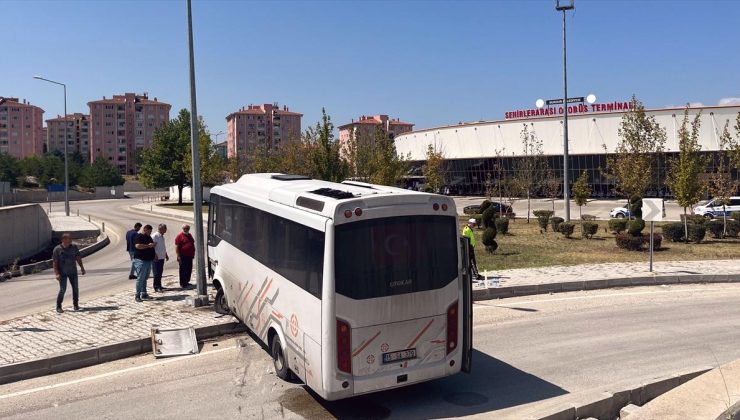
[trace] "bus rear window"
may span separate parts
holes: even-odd
[[[366,299],[439,289],[447,285],[458,276],[457,267],[458,247],[456,219],[448,216],[417,215],[374,219],[336,226],[335,241],[335,288],[337,293],[355,299]]]

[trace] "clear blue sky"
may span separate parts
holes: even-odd
[[[304,114],[303,128],[316,123],[324,106],[337,126],[359,115],[384,113],[414,123],[420,128],[474,120],[503,118],[504,111],[532,107],[535,99],[562,96],[561,15],[554,10],[554,1],[282,1],[193,1],[198,107],[212,132],[225,131],[225,116],[243,105],[278,102]],[[173,105],[172,118],[180,108],[189,106],[185,1],[0,1],[3,39],[0,95],[26,98],[45,109],[45,119],[62,113],[61,88],[31,79],[34,74],[68,83],[69,112],[88,112],[88,101],[123,92],[145,92]],[[610,1],[576,0],[576,11],[568,15],[569,87],[572,97],[594,92],[601,102],[629,99],[634,92],[649,108],[697,102],[715,106],[721,98],[740,97],[740,1]]]

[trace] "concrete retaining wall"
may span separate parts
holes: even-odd
[[[0,208],[0,252],[0,266],[12,263],[14,259],[30,257],[41,251],[50,243],[52,235],[52,227],[46,214],[42,207],[37,204],[24,204],[26,205],[10,206]]]
[[[42,190],[14,190],[16,192],[0,193],[0,206],[29,203],[64,202],[64,192],[49,192]],[[74,190],[69,190],[69,201],[92,200],[97,199],[124,198],[124,186],[115,186],[113,187],[96,187],[94,193],[81,192]]]
[[[105,233],[101,233],[98,237],[97,242],[80,249],[80,256],[83,258],[92,254],[105,247],[110,243],[110,239]],[[53,267],[53,260],[47,260],[38,262],[31,264],[23,265],[18,268],[21,275],[33,274]]]

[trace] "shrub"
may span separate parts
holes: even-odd
[[[495,230],[495,225],[494,220],[496,217],[496,212],[493,206],[489,206],[482,214],[482,225],[484,228],[493,227]]]
[[[505,218],[496,218],[495,221],[496,230],[503,235],[508,234],[509,226],[509,219],[504,217]]]
[[[698,224],[704,224],[710,220],[704,216],[700,215],[691,214],[684,216],[683,213],[680,217],[681,222],[683,223],[686,218],[691,225],[691,223]]]
[[[491,201],[487,200],[485,200],[481,203],[480,210],[481,214],[485,212],[485,210],[489,208],[492,204]]]
[[[615,236],[615,240],[618,247],[622,249],[633,250],[638,251],[642,249],[643,239],[643,235],[635,236],[624,233],[619,233]]]
[[[581,216],[581,220],[586,221],[594,221],[598,218],[594,215],[584,214],[582,215]]]
[[[629,234],[633,236],[637,236],[641,235],[642,231],[645,227],[645,223],[643,219],[639,218],[629,221],[627,230]]]
[[[638,196],[632,196],[630,199],[629,209],[632,217],[638,218],[642,218],[642,197]]]
[[[730,218],[731,218],[739,223],[740,223],[740,212],[732,212],[730,216]]]
[[[705,238],[706,234],[706,224],[689,224],[688,229],[689,241],[699,243]]]
[[[559,225],[559,232],[561,232],[566,238],[570,238],[573,233],[575,229],[575,224],[571,222],[564,222]]]
[[[625,219],[610,219],[608,222],[609,230],[614,233],[621,233],[627,230],[627,223],[628,221]]]
[[[564,222],[564,219],[560,217],[556,217],[554,216],[550,218],[551,227],[553,232],[559,232],[559,228],[560,224]]]
[[[737,221],[733,219],[728,219],[727,222],[727,236],[735,238],[736,236],[737,238],[740,233],[740,222]]]
[[[712,237],[716,239],[720,239],[724,237],[724,220],[713,220],[706,223],[706,227]]]
[[[684,224],[680,222],[673,222],[671,223],[666,223],[661,227],[663,235],[668,238],[671,242],[680,242],[684,241],[685,235]]]
[[[547,227],[551,216],[552,216],[554,212],[550,210],[534,210],[533,213],[534,216],[537,217],[540,228],[545,229],[543,230],[547,231]]]
[[[480,214],[475,214],[470,216],[470,218],[472,218],[476,220],[476,224],[480,229],[482,226],[482,215]]]
[[[482,242],[484,245],[487,252],[492,253],[496,250],[498,246],[495,240],[497,233],[496,229],[493,227],[488,227],[483,233],[482,238]]]
[[[582,236],[588,239],[591,239],[597,232],[599,227],[598,223],[586,221],[581,223],[582,231]]]
[[[657,233],[653,233],[653,248],[654,250],[658,250],[661,248],[663,236],[662,235]],[[645,246],[645,247],[649,249],[650,235],[651,234],[646,234],[642,235],[642,241]]]

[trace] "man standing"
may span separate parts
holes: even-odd
[[[475,219],[471,217],[468,221],[467,225],[463,228],[462,235],[468,239],[469,243],[469,250],[470,272],[471,278],[481,280],[484,278],[478,272],[474,249],[476,244],[475,236],[473,230],[477,223]]]
[[[179,280],[181,288],[186,289],[190,289],[193,287],[190,282],[193,261],[195,254],[195,241],[193,237],[189,232],[190,226],[186,224],[182,226],[182,232],[178,234],[175,240],[176,249],[179,266]]]
[[[135,236],[134,241],[134,262],[137,274],[136,291],[135,301],[140,303],[144,299],[151,299],[146,290],[146,283],[151,270],[153,260],[155,259],[155,245],[150,235],[153,229],[151,225],[145,225],[140,233]]]
[[[158,231],[152,235],[152,239],[155,245],[155,258],[153,264],[153,285],[155,292],[162,292],[163,288],[161,282],[165,261],[169,259],[166,249],[166,244],[164,235],[167,230],[166,224],[158,224]]]
[[[63,313],[62,304],[64,296],[66,292],[67,280],[71,283],[73,294],[73,303],[75,311],[79,310],[79,299],[78,276],[76,264],[80,267],[82,276],[86,274],[81,258],[78,247],[71,242],[71,237],[69,233],[64,233],[62,236],[61,244],[55,247],[53,251],[53,266],[56,278],[59,283],[59,291],[56,302],[56,309],[57,313]]]
[[[137,222],[132,230],[129,230],[126,234],[126,249],[130,256],[131,264],[129,279],[137,279],[134,263],[134,238],[138,233],[142,225],[142,224]]]

